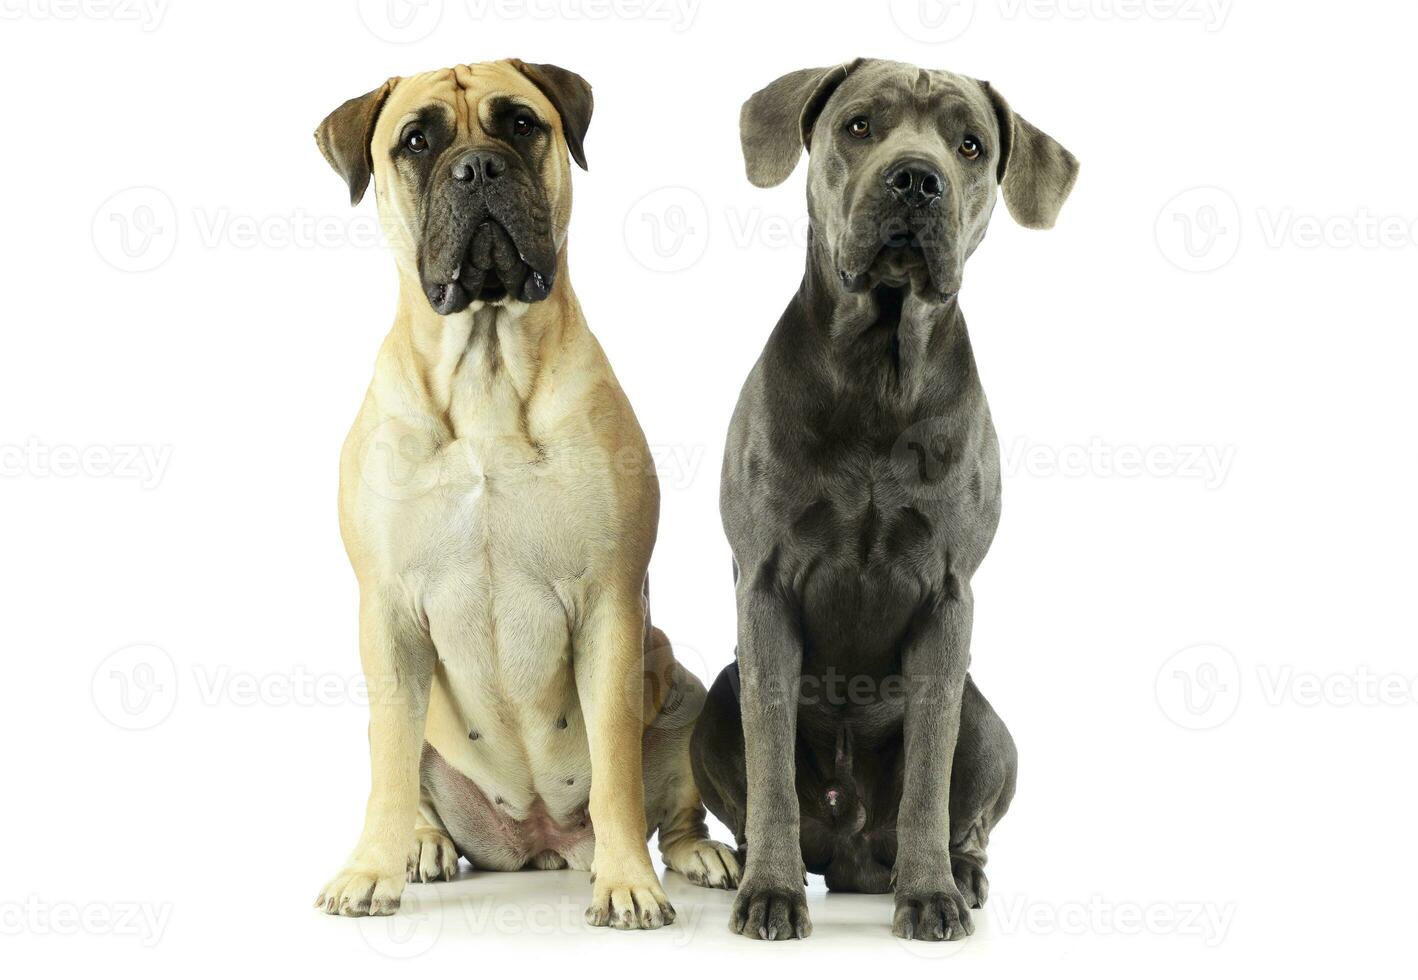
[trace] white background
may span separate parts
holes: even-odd
[[[5,801],[0,817],[0,956],[9,968],[162,976],[446,971],[502,977],[532,968],[643,975],[765,968],[940,975],[1247,976],[1259,971],[1392,972],[1413,925],[1414,566],[1414,257],[1413,11],[1403,4],[1188,0],[672,2],[608,0],[286,3],[171,0],[141,14],[56,0],[3,0],[0,57],[6,93],[0,427]],[[597,104],[572,227],[571,278],[663,464],[662,527],[653,567],[655,613],[687,665],[707,679],[732,657],[731,561],[717,519],[718,463],[736,392],[802,272],[803,174],[764,192],[743,179],[736,127],[741,100],[781,73],[863,55],[885,56],[984,77],[1083,161],[1082,177],[1053,232],[1019,230],[1000,207],[962,295],[1005,456],[1005,517],[976,589],[975,677],[1012,728],[1022,757],[1018,797],[991,846],[992,899],[970,941],[938,947],[890,938],[890,898],[811,894],[816,935],[767,949],[725,931],[730,897],[666,878],[681,921],[657,934],[613,934],[580,924],[590,886],[580,874],[481,875],[408,890],[402,915],[370,924],[324,917],[309,904],[357,838],[368,777],[355,641],[356,590],[336,531],[336,457],[394,309],[390,256],[373,240],[373,195],[354,211],[309,136],[326,111],[394,74],[512,55],[569,66],[593,82]]]

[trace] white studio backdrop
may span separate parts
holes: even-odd
[[[819,969],[1083,976],[1248,976],[1260,971],[1397,972],[1412,919],[1415,692],[1414,264],[1418,249],[1412,54],[1418,13],[1402,4],[1242,0],[800,0],[369,0],[319,4],[166,0],[2,0],[0,55],[7,104],[0,395],[0,575],[6,673],[0,692],[7,804],[0,812],[0,959],[13,974],[97,969],[123,976],[399,970],[665,972]],[[991,847],[992,898],[969,941],[934,947],[890,938],[890,898],[810,894],[817,934],[768,949],[726,932],[730,896],[667,880],[681,922],[656,934],[615,935],[583,927],[584,875],[479,875],[409,890],[400,916],[366,923],[320,916],[309,903],[357,838],[369,778],[355,636],[356,590],[335,525],[336,458],[394,311],[395,278],[368,199],[355,210],[309,135],[330,108],[396,74],[508,56],[568,66],[596,87],[586,173],[576,172],[570,276],[658,458],[664,504],[652,573],[655,614],[686,665],[707,680],[733,656],[730,556],[716,514],[722,442],[740,385],[802,273],[805,224],[803,173],[766,192],[744,179],[736,129],[742,99],[782,73],[863,54],[985,77],[1082,160],[1082,177],[1053,232],[1020,230],[1000,206],[961,295],[1004,453],[1005,507],[999,536],[977,580],[973,672],[1020,744],[1020,790]]]

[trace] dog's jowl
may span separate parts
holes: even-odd
[[[893,932],[902,938],[956,939],[971,932],[970,912],[986,900],[985,846],[1014,793],[1016,757],[1011,735],[968,676],[973,600],[971,581],[993,538],[1000,513],[999,450],[958,301],[964,264],[983,239],[999,188],[1014,219],[1030,228],[1051,227],[1077,175],[1077,162],[1058,143],[1016,114],[992,86],[974,79],[888,62],[867,61],[790,73],[756,94],[742,107],[741,134],[749,179],[762,187],[786,181],[807,146],[810,234],[806,274],[744,386],[731,424],[723,470],[720,510],[735,559],[738,657],[715,681],[691,742],[695,774],[707,806],[732,829],[747,860],[730,927],[752,938],[785,939],[810,933],[803,872],[821,873],[831,889],[895,893]]]
[[[677,664],[664,634],[651,626],[646,575],[658,517],[658,487],[643,433],[581,311],[567,275],[566,239],[571,207],[571,158],[585,167],[584,140],[593,109],[590,88],[578,75],[554,66],[505,61],[397,78],[335,109],[316,131],[319,146],[358,202],[372,180],[397,269],[400,302],[368,392],[341,456],[341,530],[360,585],[360,655],[370,691],[371,793],[358,846],[316,902],[328,912],[353,915],[392,913],[406,883],[453,877],[461,854],[476,869],[568,868],[595,871],[588,922],[625,928],[661,926],[675,916],[648,858],[647,837],[657,829],[665,864],[703,885],[733,887],[739,870],[732,851],[709,840],[687,757],[691,727],[705,696],[701,683]]]

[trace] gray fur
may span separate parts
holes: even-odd
[[[893,932],[908,939],[958,939],[971,931],[969,910],[986,899],[985,845],[1013,796],[1017,756],[1007,729],[968,676],[974,598],[970,582],[993,540],[1000,513],[1000,452],[957,299],[965,261],[983,239],[1000,181],[1011,213],[1031,228],[1051,226],[1076,177],[1077,163],[1065,149],[1019,117],[984,82],[896,63],[860,60],[845,66],[794,72],[750,98],[742,113],[745,167],[755,185],[784,181],[806,145],[810,148],[808,198],[811,227],[806,275],[745,384],[730,427],[722,475],[721,514],[735,559],[738,630],[737,660],[713,684],[692,742],[694,770],[706,803],[734,832],[748,863],[729,925],[744,935],[766,939],[802,937],[812,930],[803,891],[804,870],[823,873],[832,889],[896,892]],[[909,197],[892,181],[907,164],[936,181],[904,184],[932,191]],[[852,136],[850,122],[860,116],[869,119],[869,138]]]

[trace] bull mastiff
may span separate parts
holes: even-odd
[[[749,179],[758,187],[782,184],[808,148],[809,243],[806,273],[743,388],[730,428],[722,473],[721,513],[735,560],[738,654],[713,685],[691,742],[696,779],[709,809],[733,830],[746,864],[729,926],[743,935],[768,940],[807,936],[811,929],[804,891],[804,870],[824,875],[829,889],[895,893],[893,931],[899,938],[953,940],[971,932],[970,912],[986,901],[986,844],[1015,792],[1016,752],[1008,730],[969,677],[973,576],[991,543],[1000,513],[1000,453],[958,301],[964,263],[983,239],[999,187],[1012,216],[1027,228],[1051,227],[1078,174],[1074,156],[1015,112],[991,85],[966,77],[876,59],[789,73],[750,98],[741,111],[741,139]]]
[[[708,839],[690,767],[687,742],[705,693],[649,619],[647,569],[657,529],[658,487],[644,435],[602,351],[589,331],[568,276],[566,245],[572,198],[570,157],[585,168],[583,143],[592,113],[591,89],[580,76],[558,67],[507,60],[393,79],[332,111],[315,133],[320,148],[358,203],[373,178],[380,219],[398,268],[399,307],[376,361],[373,380],[342,452],[339,507],[343,538],[359,584],[359,645],[370,694],[371,789],[361,837],[344,867],[321,891],[316,906],[336,915],[379,915],[395,911],[407,879],[423,882],[455,876],[461,854],[475,870],[590,869],[594,883],[587,921],[622,928],[656,928],[675,918],[647,854],[647,834],[655,830],[666,866],[705,886],[732,887],[739,874],[733,851]]]

